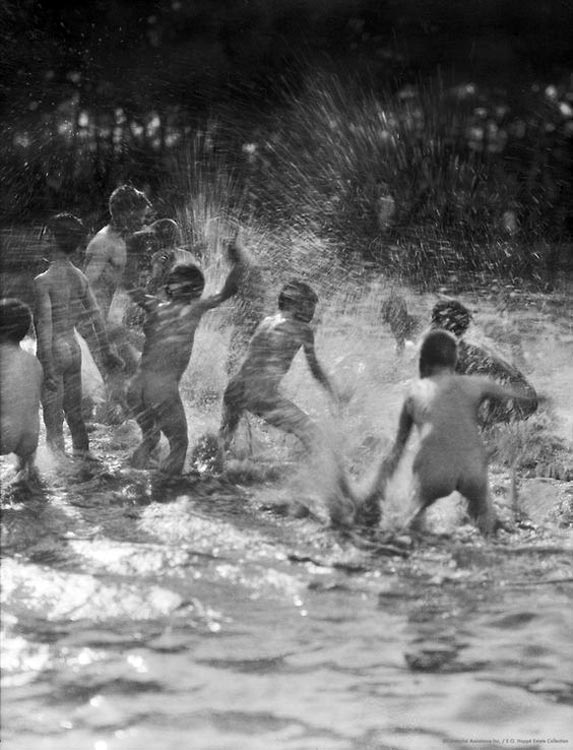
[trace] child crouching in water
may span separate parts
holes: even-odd
[[[18,299],[6,298],[0,301],[0,452],[3,456],[14,452],[18,459],[16,481],[34,481],[38,478],[34,462],[39,436],[39,413],[43,371],[38,359],[21,348],[20,343],[31,327],[32,319],[30,308]]]
[[[188,446],[187,420],[179,392],[179,384],[191,357],[196,330],[204,314],[222,303],[236,293],[242,272],[242,253],[233,242],[228,246],[228,256],[233,266],[220,292],[205,298],[201,298],[205,283],[203,272],[193,263],[177,264],[168,274],[165,287],[167,300],[147,294],[142,288],[129,291],[131,298],[144,309],[147,314],[143,329],[145,338],[141,359],[136,373],[130,382],[127,395],[128,404],[142,432],[142,441],[132,456],[131,463],[136,468],[147,468],[151,452],[158,444],[162,432],[169,441],[170,453],[160,466],[162,472],[175,475],[182,472]]]
[[[410,524],[415,529],[420,526],[426,509],[438,499],[447,496],[456,490],[467,499],[469,513],[484,535],[495,531],[497,523],[489,491],[487,455],[478,427],[478,407],[487,398],[505,400],[512,399],[526,403],[537,402],[538,398],[506,388],[483,376],[456,375],[457,345],[455,337],[446,331],[436,330],[426,336],[421,347],[419,365],[420,379],[412,385],[401,410],[396,438],[390,453],[382,462],[374,485],[361,507],[362,519],[368,523],[377,523],[380,513],[379,501],[383,501],[386,483],[398,466],[413,426],[419,428],[420,444],[412,466],[416,488],[416,509]]]

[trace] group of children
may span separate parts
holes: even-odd
[[[119,372],[124,364],[110,344],[105,322],[86,275],[73,264],[70,257],[85,240],[86,232],[82,222],[70,214],[59,214],[47,223],[53,242],[51,266],[34,280],[37,359],[19,347],[32,322],[31,310],[21,301],[7,298],[0,303],[1,394],[1,453],[16,453],[20,475],[34,475],[34,458],[39,436],[39,407],[41,399],[48,447],[61,454],[64,450],[63,425],[64,415],[70,430],[74,456],[90,460],[88,435],[82,414],[81,354],[74,330],[90,324],[98,343],[99,359],[107,372]],[[484,533],[493,531],[496,523],[488,488],[486,452],[479,432],[478,408],[486,399],[496,404],[510,401],[534,411],[539,397],[519,383],[511,389],[480,375],[460,374],[455,371],[465,351],[458,339],[470,320],[456,302],[434,307],[432,328],[422,343],[419,362],[420,379],[414,383],[404,401],[395,442],[389,455],[382,459],[373,486],[360,496],[347,479],[339,458],[337,484],[352,511],[346,518],[357,523],[378,523],[387,481],[398,465],[413,426],[419,429],[421,441],[413,466],[417,490],[417,505],[413,524],[417,526],[427,506],[457,489],[468,501],[470,513]],[[203,296],[205,281],[201,268],[184,255],[168,268],[161,268],[162,292],[156,285],[127,289],[130,298],[143,312],[143,347],[137,368],[126,387],[126,404],[141,430],[141,441],[130,460],[137,469],[149,468],[162,433],[169,443],[169,453],[158,468],[170,476],[182,473],[188,446],[187,420],[178,387],[191,358],[195,333],[203,315],[235,295],[248,277],[250,267],[240,246],[233,240],[226,248],[231,269],[219,293]],[[280,385],[298,351],[303,350],[313,377],[336,402],[337,394],[317,357],[311,323],[319,299],[311,287],[298,279],[289,280],[280,291],[277,313],[263,318],[255,329],[241,363],[225,387],[219,442],[222,455],[229,447],[242,414],[247,411],[300,439],[308,453],[320,442],[320,432],[314,420],[281,393]]]

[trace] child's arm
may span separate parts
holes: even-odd
[[[414,423],[409,406],[409,399],[405,400],[400,414],[397,433],[392,447],[389,453],[383,457],[372,485],[366,493],[360,504],[362,516],[366,518],[370,517],[376,520],[379,516],[379,503],[384,500],[384,494],[386,483],[393,476],[402,456]]]
[[[48,285],[37,277],[34,281],[35,308],[34,321],[37,339],[37,350],[38,358],[42,365],[44,373],[44,383],[49,390],[57,390],[57,379],[55,373],[55,368],[52,349],[52,308]]]
[[[333,400],[338,401],[339,399],[338,395],[333,387],[331,382],[326,373],[319,362],[316,354],[314,334],[310,326],[306,326],[305,337],[303,344],[303,349],[312,375],[330,395]]]
[[[399,418],[397,433],[392,447],[389,453],[384,457],[379,470],[377,478],[377,486],[379,486],[393,475],[399,463],[410,435],[414,423],[411,413],[409,399],[406,399],[402,408]]]
[[[236,241],[231,241],[227,247],[227,254],[232,266],[231,270],[227,276],[223,287],[219,292],[215,294],[200,300],[199,303],[201,310],[201,314],[210,309],[217,307],[236,293],[242,280],[247,268],[247,263],[245,254]]]
[[[104,361],[105,366],[109,369],[124,368],[124,361],[114,353],[111,348],[102,314],[90,286],[86,283],[83,300],[83,304],[86,311],[90,318],[96,334],[98,342]]]
[[[147,284],[147,290],[151,293],[155,293],[160,285],[164,270],[170,258],[173,254],[173,251],[169,249],[164,249],[156,252],[152,255],[150,263],[151,267],[151,276]]]
[[[84,272],[92,288],[97,288],[101,277],[105,269],[110,262],[111,258],[111,253],[109,248],[109,244],[101,239],[96,237],[91,240],[86,249],[86,263]]]
[[[481,399],[494,398],[501,400],[513,400],[528,403],[532,403],[536,406],[540,403],[546,401],[546,397],[530,392],[528,393],[504,386],[488,378],[482,378]]]
[[[142,287],[135,288],[126,290],[133,302],[134,302],[147,312],[151,312],[161,301],[158,297],[147,293]]]

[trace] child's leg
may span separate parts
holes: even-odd
[[[260,404],[257,409],[253,409],[254,413],[260,416],[268,423],[288,433],[293,434],[299,438],[307,450],[311,452],[315,449],[320,433],[318,428],[311,418],[302,410],[286,398],[279,396],[273,402],[266,404]]]
[[[161,471],[170,474],[182,474],[188,446],[188,437],[186,416],[179,393],[176,391],[168,396],[161,404],[154,409],[158,425],[161,430],[169,441],[170,449],[169,455],[161,464]]]
[[[136,468],[142,469],[147,468],[150,454],[153,449],[158,445],[160,438],[160,431],[157,425],[152,406],[147,408],[144,400],[142,384],[140,378],[136,375],[129,383],[127,391],[127,400],[131,413],[141,430],[142,434],[142,440],[140,444],[131,456],[131,465]]]
[[[57,390],[51,390],[43,386],[42,391],[41,398],[43,414],[43,419],[46,430],[46,441],[50,449],[63,452],[65,448],[64,444],[63,427],[64,418],[63,403],[63,381],[59,379]]]
[[[487,474],[487,470],[469,477],[465,477],[458,487],[459,492],[467,499],[469,513],[482,533],[487,535],[493,532],[496,524],[496,516],[491,499],[488,483]]]
[[[231,380],[228,385],[224,393],[223,400],[223,410],[221,424],[219,431],[219,439],[222,446],[223,450],[228,450],[239,423],[242,414],[244,410],[242,403],[242,395],[243,391],[242,384],[237,380]]]
[[[455,478],[450,470],[452,468],[444,464],[442,457],[433,451],[421,449],[414,462],[413,471],[416,490],[416,510],[407,525],[412,531],[422,532],[424,528],[425,511],[437,500],[451,494],[456,488]]]
[[[75,454],[87,453],[89,449],[89,439],[82,413],[81,360],[67,368],[63,375],[63,408],[68,426],[71,434],[73,450]]]
[[[39,480],[39,477],[37,469],[35,465],[35,460],[36,452],[24,453],[26,454],[17,453],[17,481],[21,480],[34,482]]]

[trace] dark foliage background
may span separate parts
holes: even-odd
[[[538,255],[553,256],[539,244],[569,241],[572,221],[573,127],[573,4],[563,0],[260,0],[221,2],[214,0],[97,0],[90,3],[5,0],[0,7],[2,37],[0,164],[3,186],[0,204],[5,223],[40,222],[47,213],[65,208],[79,212],[95,228],[105,220],[107,196],[116,184],[126,180],[149,190],[159,213],[173,215],[190,190],[203,188],[216,170],[232,172],[234,193],[228,200],[275,226],[302,224],[339,245],[341,252],[388,264],[397,246],[408,245],[405,270],[414,274],[430,259],[447,267],[459,262],[459,246],[471,247],[463,256],[469,267],[506,257],[508,269],[535,270]],[[202,187],[189,178],[189,172],[201,173]]]

